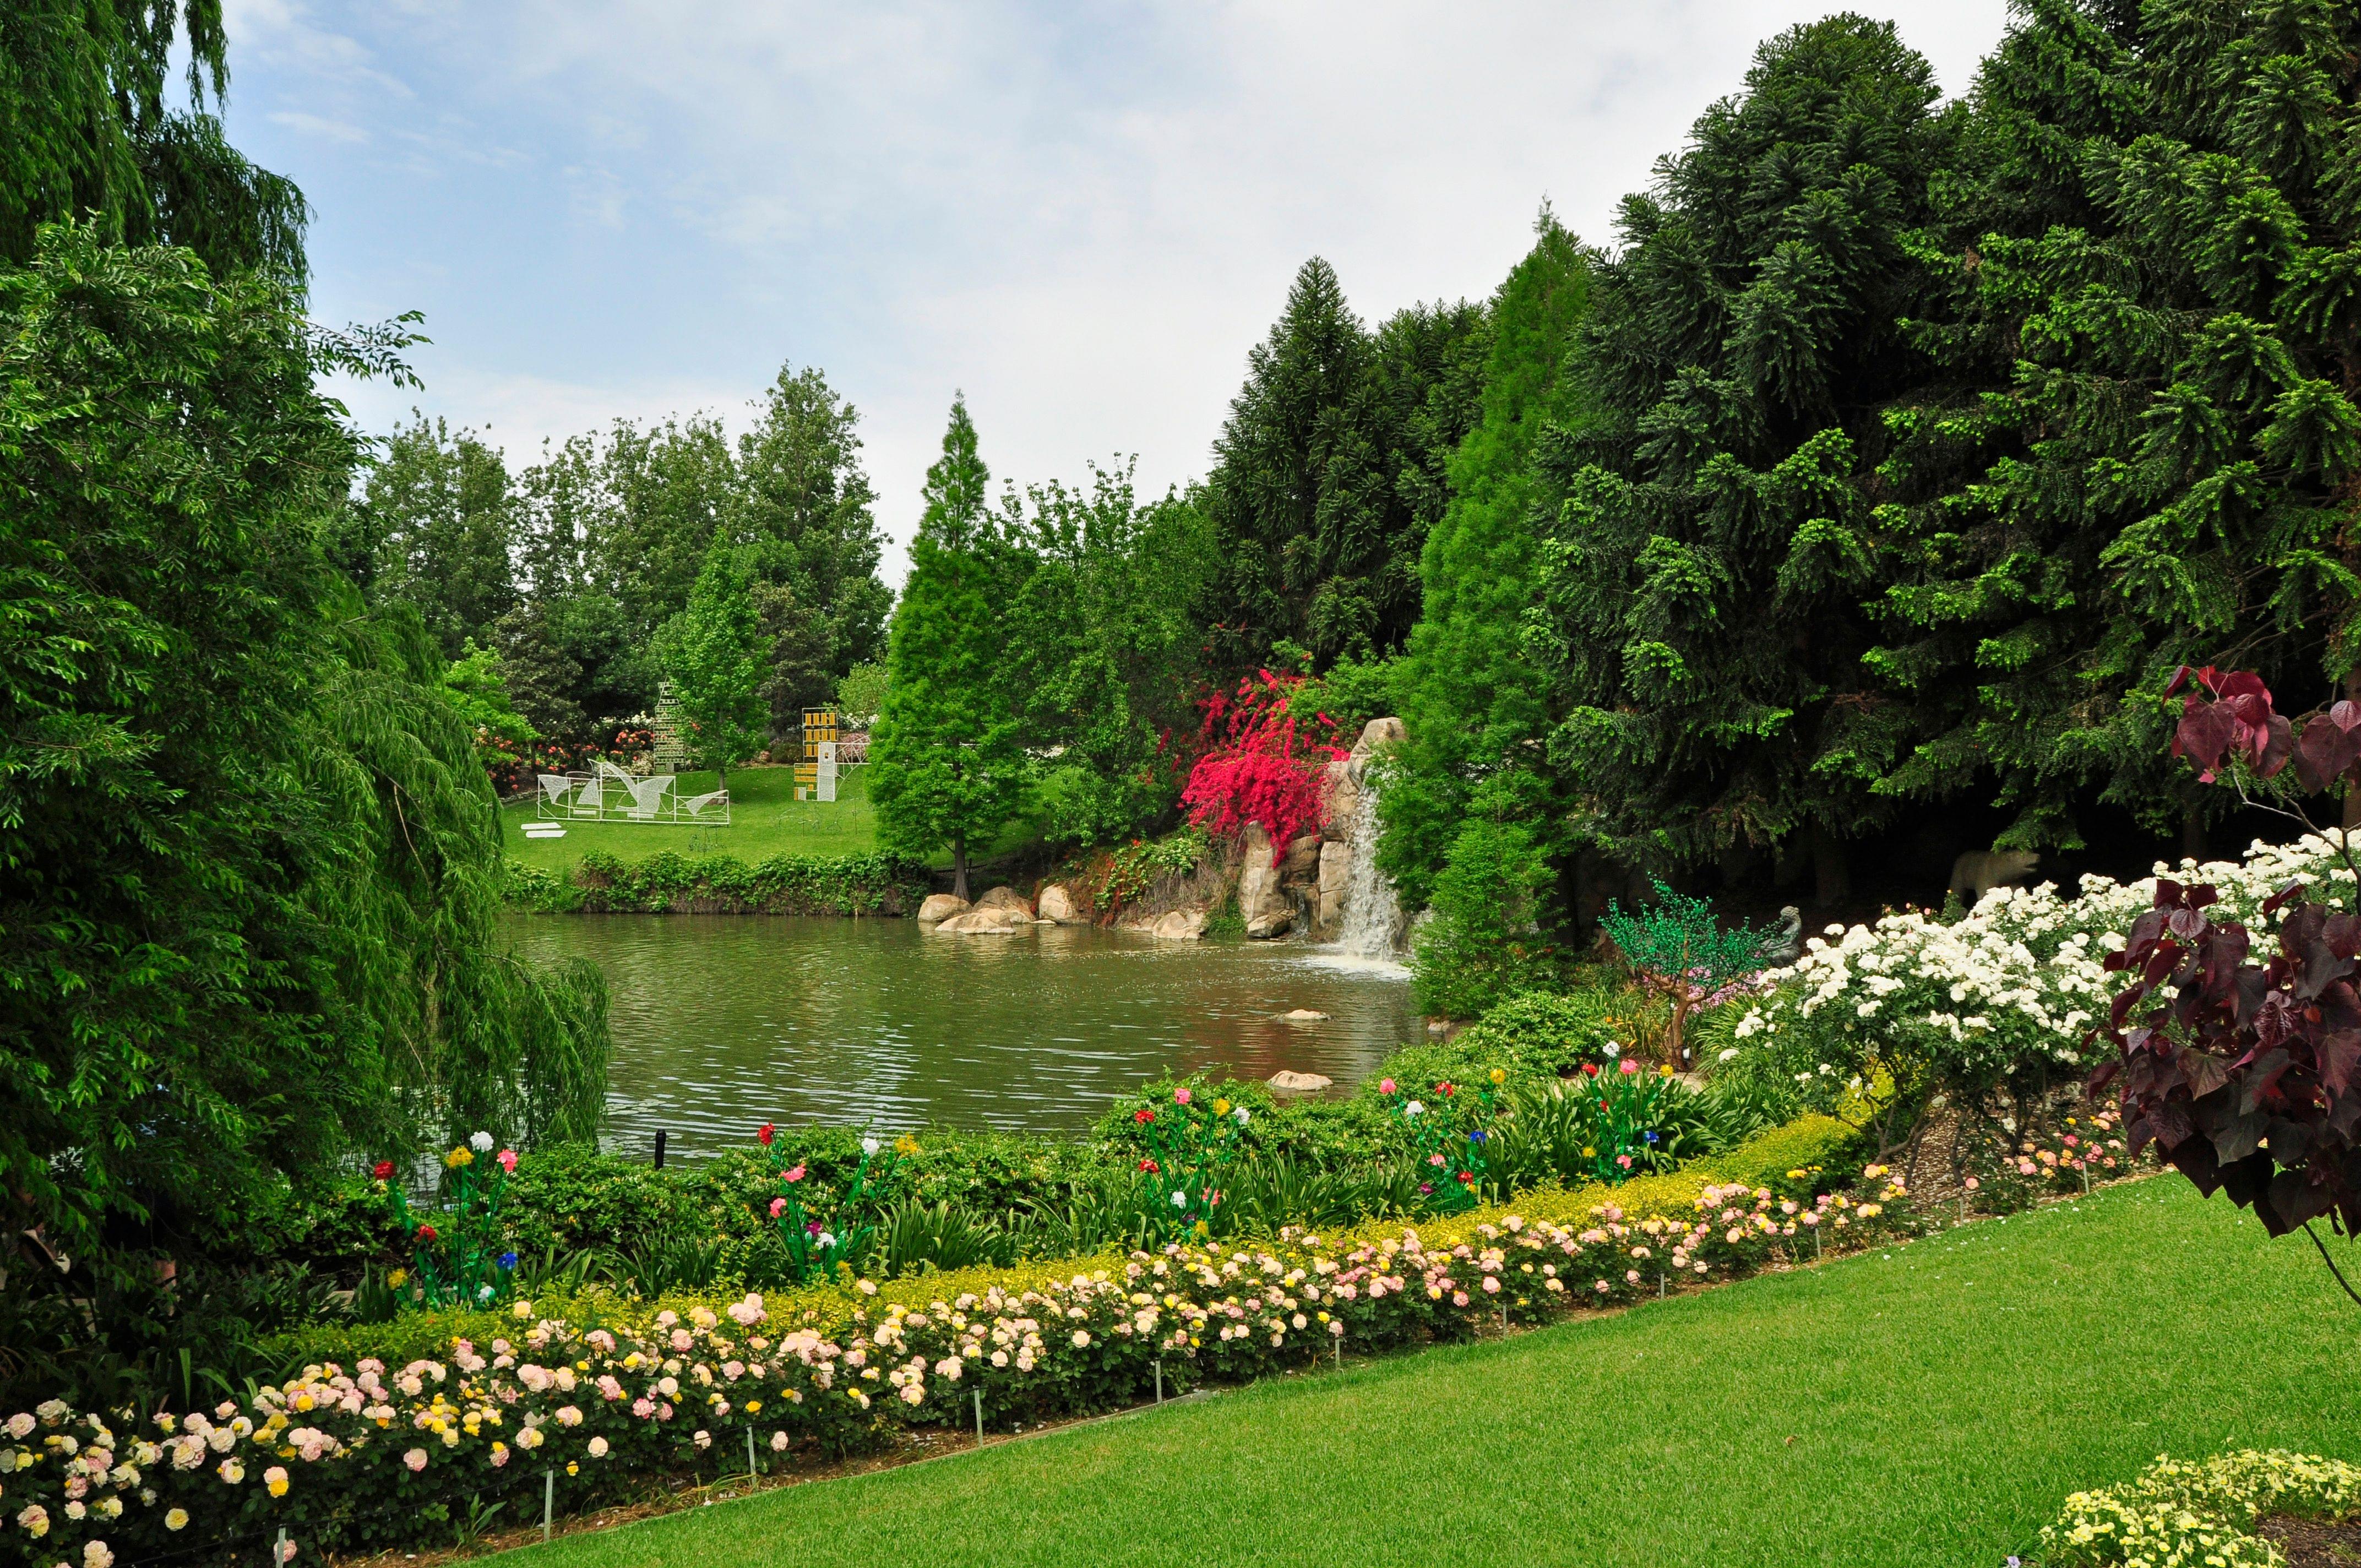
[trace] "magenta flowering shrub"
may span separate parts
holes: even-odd
[[[1350,1348],[1364,1353],[1631,1301],[1815,1254],[1827,1243],[1875,1243],[1908,1223],[1901,1185],[1885,1179],[1872,1198],[1784,1196],[1766,1187],[1708,1186],[1649,1212],[1602,1202],[1573,1224],[1510,1214],[1432,1242],[1414,1225],[1331,1239],[1290,1227],[1266,1246],[1177,1243],[1032,1289],[988,1288],[920,1301],[924,1279],[856,1286],[856,1306],[836,1321],[776,1322],[759,1294],[631,1330],[585,1324],[515,1303],[516,1338],[453,1342],[448,1355],[390,1366],[375,1359],[314,1364],[284,1385],[187,1416],[79,1412],[55,1402],[0,1423],[0,1562],[105,1568],[115,1561],[261,1552],[283,1527],[302,1552],[379,1550],[444,1535],[449,1519],[509,1499],[519,1520],[537,1510],[546,1475],[566,1512],[662,1476],[743,1470],[750,1433],[759,1454],[853,1452],[907,1424],[968,1424],[980,1399],[986,1422],[1031,1421],[1139,1401],[1157,1385],[1251,1378]]]

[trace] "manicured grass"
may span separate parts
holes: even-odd
[[[930,1464],[802,1486],[528,1549],[521,1568],[688,1568],[692,1565],[1208,1563],[1421,1564],[1452,1562],[1606,1565],[1993,1565],[2026,1548],[2069,1491],[2131,1477],[2157,1454],[2281,1446],[2361,1460],[2351,1391],[2361,1385],[2361,1332],[2307,1243],[2267,1240],[2258,1226],[2169,1176],[1933,1240],[1537,1332],[1296,1378]]]
[[[792,767],[736,768],[729,775],[733,820],[726,828],[629,822],[569,822],[563,839],[529,840],[522,833],[522,824],[535,817],[533,801],[503,808],[503,839],[508,855],[525,865],[553,872],[563,871],[593,849],[632,861],[666,850],[687,855],[728,854],[751,863],[779,854],[834,855],[872,852],[876,849],[874,812],[869,798],[865,770],[853,770],[842,779],[836,803],[796,802]],[[714,788],[714,773],[707,772],[679,775],[679,791],[686,796]]]

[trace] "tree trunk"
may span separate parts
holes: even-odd
[[[2348,834],[2361,829],[2361,784],[2356,784],[2348,773],[2345,785],[2340,826]],[[2361,704],[2361,666],[2348,671],[2342,683],[2344,698]]]
[[[2192,803],[2184,806],[2181,838],[2181,851],[2184,858],[2193,860],[2202,864],[2208,859],[2207,837],[2202,814],[2197,805]],[[2348,800],[2348,813],[2351,807]]]
[[[953,839],[954,860],[954,896],[964,902],[969,899],[966,853],[964,844],[964,835],[962,831],[954,833]]]

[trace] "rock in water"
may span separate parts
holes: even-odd
[[[1239,910],[1246,937],[1265,939],[1284,934],[1292,924],[1293,906],[1282,888],[1282,868],[1275,862],[1274,846],[1268,833],[1260,823],[1249,823],[1242,836],[1242,860],[1238,887]]]
[[[1173,940],[1196,940],[1202,938],[1207,916],[1204,910],[1176,910],[1164,915],[1150,928],[1150,934],[1159,938]]]
[[[1067,888],[1059,883],[1050,883],[1042,888],[1037,905],[1038,916],[1060,925],[1089,924],[1090,916],[1082,912]]]
[[[952,916],[936,924],[933,929],[939,933],[966,935],[1010,935],[1031,925],[1031,916],[1002,906],[979,906],[963,913]]]
[[[1011,887],[1003,885],[994,887],[983,894],[975,903],[978,909],[1005,909],[1021,915],[1029,921],[1034,914],[1031,905]]]
[[[1331,1015],[1324,1013],[1304,1008],[1298,1008],[1282,1014],[1282,1018],[1288,1021],[1301,1022],[1322,1021],[1329,1019]]]
[[[1333,1086],[1333,1080],[1322,1075],[1282,1070],[1271,1076],[1267,1081],[1269,1087],[1279,1092],[1308,1092],[1324,1090]]]
[[[969,902],[950,894],[934,894],[928,896],[921,905],[916,918],[922,923],[932,924],[966,912],[972,907]]]

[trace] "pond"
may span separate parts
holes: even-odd
[[[761,1122],[868,1124],[890,1132],[932,1125],[1012,1131],[1080,1131],[1116,1099],[1156,1077],[1203,1069],[1257,1080],[1283,1069],[1323,1074],[1347,1086],[1422,1032],[1404,970],[1294,943],[1178,943],[1085,927],[1038,927],[1013,937],[939,936],[910,921],[717,916],[516,916],[511,926],[521,950],[541,960],[577,955],[597,962],[611,986],[614,1042],[607,1147],[644,1154],[662,1127],[672,1149],[706,1154],[746,1141]],[[1299,1008],[1330,1014],[1323,1022],[1288,1022],[1279,1015]]]

